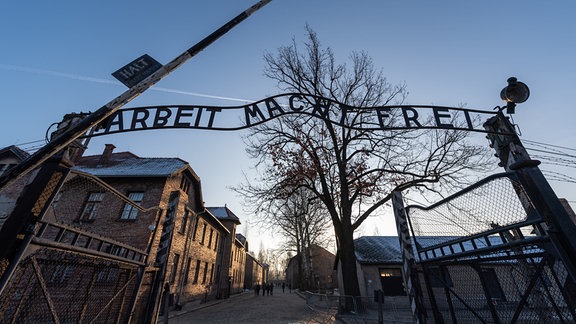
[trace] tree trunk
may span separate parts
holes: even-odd
[[[353,230],[350,228],[345,228],[341,233],[339,238],[340,242],[339,247],[341,268],[342,274],[344,295],[351,296],[355,298],[361,296],[357,272],[356,259],[353,238]],[[354,310],[354,305],[352,299],[346,297],[346,310]]]

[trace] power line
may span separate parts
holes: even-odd
[[[523,139],[522,140],[523,143],[527,143],[537,145],[549,147],[554,147],[567,150],[576,151],[576,148],[572,148],[561,146],[545,143],[534,141]]]

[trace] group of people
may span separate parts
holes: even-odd
[[[256,296],[260,295],[259,294],[262,289],[262,296],[269,295],[273,295],[274,285],[274,283],[265,283],[261,285],[258,282],[254,287],[253,289]],[[285,283],[281,283],[282,292],[284,292],[286,287]]]
[[[258,296],[260,292],[260,290],[262,290],[262,294],[263,296],[267,294],[268,295],[273,295],[273,290],[274,286],[272,283],[268,283],[268,284],[265,283],[261,285],[260,284],[256,284],[254,288],[255,295]]]

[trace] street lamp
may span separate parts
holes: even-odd
[[[513,77],[509,77],[507,81],[509,85],[502,89],[500,95],[501,99],[507,102],[507,113],[512,115],[515,111],[515,107],[517,103],[522,103],[526,101],[529,97],[530,93],[528,86],[522,82],[517,81],[517,78]]]

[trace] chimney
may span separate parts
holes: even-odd
[[[104,165],[108,164],[108,163],[113,151],[116,147],[112,144],[105,144],[105,148],[99,160],[98,165]]]

